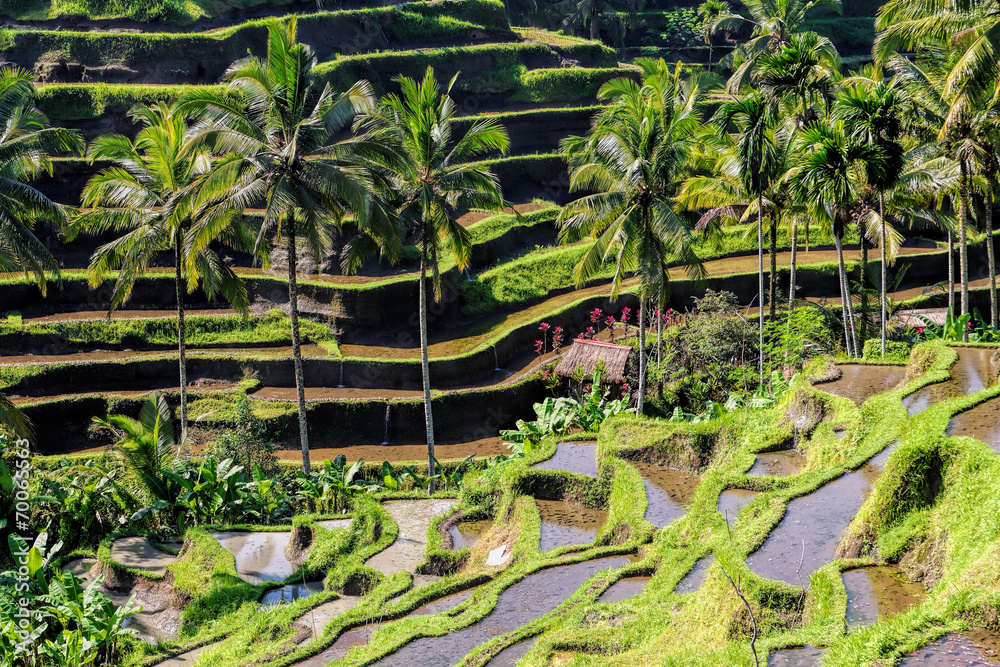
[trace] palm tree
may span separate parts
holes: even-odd
[[[188,430],[184,292],[193,290],[200,285],[211,299],[219,292],[238,310],[246,312],[249,305],[245,283],[206,245],[189,257],[184,246],[196,212],[193,185],[209,170],[212,156],[208,148],[187,141],[187,118],[177,107],[161,102],[153,106],[138,105],[130,111],[130,117],[142,127],[133,141],[123,135],[106,135],[94,140],[87,153],[91,161],[106,160],[116,164],[91,177],[83,191],[83,205],[91,209],[78,216],[73,224],[73,233],[85,232],[95,234],[113,231],[121,236],[95,250],[90,262],[89,279],[91,286],[99,285],[114,270],[117,274],[110,309],[116,309],[129,298],[134,287],[163,252],[172,252],[174,261],[179,360],[181,441],[186,448]],[[235,247],[246,246],[246,235],[238,224],[216,233],[216,237]]]
[[[814,216],[831,224],[838,257],[842,312],[848,354],[859,357],[859,351],[841,241],[844,232],[863,194],[866,165],[876,164],[880,148],[860,142],[850,141],[842,120],[831,123],[815,122],[808,124],[799,136],[800,153],[797,164],[793,169],[790,178],[801,199],[809,202]]]
[[[23,271],[33,276],[41,292],[45,295],[49,274],[59,276],[59,265],[33,231],[36,222],[45,221],[64,228],[68,219],[66,208],[54,203],[27,183],[42,174],[52,172],[52,163],[49,154],[55,152],[80,153],[84,145],[78,133],[67,129],[49,127],[48,119],[35,107],[36,91],[31,74],[21,70],[0,67],[0,273]],[[33,435],[31,421],[4,396],[0,393],[0,424],[8,427],[19,437],[30,439]]]
[[[638,0],[559,0],[550,6],[550,11],[558,16],[563,16],[562,27],[571,31],[589,29],[590,39],[598,41],[603,31],[617,48],[623,48],[626,29],[626,17],[633,15],[639,8]]]
[[[887,298],[888,233],[886,219],[885,192],[894,186],[902,174],[904,166],[904,150],[900,140],[902,129],[901,117],[906,100],[906,94],[898,79],[894,78],[886,82],[881,76],[881,70],[872,71],[870,77],[858,80],[856,85],[843,88],[835,106],[834,116],[844,121],[846,127],[850,128],[850,139],[880,148],[879,154],[873,155],[879,164],[868,164],[868,183],[877,192],[879,240],[881,268],[880,285],[880,326],[881,354],[885,355],[887,332]]]
[[[360,228],[367,229],[372,180],[363,163],[377,150],[361,136],[338,140],[338,133],[350,124],[358,112],[369,109],[374,101],[368,82],[359,82],[340,95],[319,79],[314,70],[316,59],[310,47],[296,42],[297,19],[268,21],[268,50],[266,58],[247,57],[232,64],[225,74],[226,90],[222,95],[210,91],[193,93],[180,101],[179,108],[196,116],[195,137],[210,141],[222,157],[216,161],[203,186],[216,195],[204,205],[202,223],[193,231],[194,247],[206,245],[201,237],[233,213],[261,205],[264,212],[255,247],[260,253],[273,235],[285,242],[294,371],[296,383],[299,431],[304,471],[310,473],[309,449],[303,368],[300,345],[297,274],[298,239],[302,239],[310,252],[317,257],[329,242],[331,227],[349,211]]]
[[[361,117],[355,127],[375,142],[390,147],[393,153],[381,165],[388,170],[388,184],[398,204],[398,219],[404,232],[413,231],[420,251],[419,312],[422,374],[428,454],[428,477],[435,476],[434,432],[429,369],[426,283],[429,270],[436,300],[441,297],[440,270],[441,254],[445,245],[449,248],[460,270],[467,268],[471,253],[471,235],[456,220],[455,209],[464,208],[497,211],[506,206],[498,179],[487,167],[476,161],[493,152],[505,153],[510,144],[504,127],[489,119],[477,121],[462,136],[453,136],[456,108],[451,94],[457,75],[451,80],[443,93],[429,66],[422,81],[399,76],[400,95],[388,95],[374,108]],[[380,238],[378,233],[369,236]]]
[[[559,217],[561,241],[574,241],[586,235],[595,240],[573,271],[579,287],[607,261],[615,262],[611,297],[616,299],[627,273],[639,274],[639,360],[638,413],[643,411],[646,374],[646,308],[651,299],[661,310],[666,296],[671,260],[678,260],[700,279],[705,273],[691,247],[690,230],[674,212],[675,190],[696,131],[702,122],[696,108],[699,97],[698,79],[683,83],[680,63],[672,73],[662,60],[636,59],[643,72],[642,85],[628,79],[612,80],[600,88],[599,98],[610,102],[596,117],[588,137],[570,137],[562,143],[570,166],[570,190],[595,192],[567,205]]]
[[[85,146],[78,132],[49,126],[48,120],[35,106],[36,92],[31,74],[21,70],[0,67],[0,273],[23,271],[33,276],[44,296],[49,274],[59,275],[58,264],[33,231],[36,222],[45,221],[63,228],[68,222],[67,208],[54,203],[27,183],[44,173],[52,174],[51,153],[79,154]]]
[[[713,65],[713,38],[716,32],[714,27],[718,21],[720,17],[732,15],[732,6],[725,0],[706,0],[699,5],[697,12],[697,16],[701,23],[701,36],[709,48],[709,56],[708,71],[711,72]]]
[[[764,307],[763,232],[764,197],[767,190],[774,183],[780,161],[779,140],[776,135],[777,119],[777,107],[758,91],[741,98],[733,98],[723,103],[716,115],[716,120],[720,133],[727,134],[734,128],[736,167],[742,187],[756,202],[758,236],[759,324],[759,342],[760,350],[759,369],[761,385],[764,381]]]
[[[750,75],[757,67],[757,60],[766,53],[772,53],[789,44],[792,37],[812,13],[819,9],[841,12],[841,0],[743,0],[750,16],[731,12],[720,13],[709,28],[713,33],[722,30],[736,30],[749,26],[752,31],[751,39],[740,47],[731,57],[727,57],[735,67],[732,75],[726,87],[727,92],[737,92],[751,81]],[[819,38],[816,48],[826,57],[836,57],[836,52],[831,42],[825,38]]]

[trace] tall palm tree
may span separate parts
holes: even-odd
[[[506,153],[510,141],[504,128],[492,119],[479,120],[457,137],[453,131],[457,108],[450,94],[458,76],[453,77],[443,93],[429,66],[422,81],[401,77],[397,79],[402,94],[385,96],[377,106],[361,116],[356,126],[375,142],[389,147],[393,154],[380,161],[388,171],[388,185],[398,203],[398,218],[403,232],[414,232],[420,249],[419,318],[429,477],[435,476],[434,433],[428,351],[427,303],[427,273],[431,272],[431,284],[437,300],[441,297],[440,270],[441,255],[445,245],[449,248],[460,270],[466,269],[471,256],[471,235],[456,219],[456,209],[463,208],[497,211],[506,206],[497,177],[478,160],[493,152]],[[382,234],[374,233],[370,238],[380,238]]]
[[[117,272],[110,308],[114,311],[128,299],[136,283],[164,252],[172,252],[174,260],[179,362],[181,441],[186,448],[188,431],[184,293],[201,286],[211,299],[219,292],[238,310],[246,312],[249,304],[245,284],[207,245],[189,258],[185,252],[185,242],[196,212],[193,185],[209,170],[212,156],[208,148],[187,141],[187,118],[177,107],[161,102],[153,106],[137,105],[128,115],[142,127],[133,141],[123,135],[106,135],[94,140],[87,153],[91,161],[103,160],[116,163],[92,177],[83,189],[83,205],[90,209],[79,215],[73,223],[73,233],[85,232],[95,234],[113,231],[120,235],[115,240],[99,247],[92,256],[89,271],[89,282],[93,287],[104,281],[109,272]],[[216,236],[236,248],[246,247],[247,239],[242,227],[235,225]]]
[[[44,173],[52,174],[51,153],[79,154],[85,145],[77,131],[50,127],[48,119],[35,106],[36,92],[31,74],[21,70],[0,67],[0,273],[23,271],[33,276],[44,295],[49,274],[59,276],[58,264],[45,246],[34,234],[34,225],[41,220],[63,228],[68,222],[67,208],[54,203],[27,183]]]
[[[23,271],[31,275],[44,296],[50,275],[59,276],[58,263],[34,233],[36,222],[44,221],[62,228],[68,221],[67,208],[54,203],[27,183],[43,173],[52,173],[52,164],[49,154],[62,152],[76,154],[82,151],[84,144],[78,133],[67,129],[50,127],[48,120],[35,106],[37,92],[30,73],[16,69],[0,68],[0,273]],[[0,393],[0,422],[20,437],[31,438],[33,434],[30,420]]]
[[[807,125],[799,136],[800,151],[797,165],[789,177],[803,200],[809,202],[814,215],[817,219],[827,220],[831,225],[838,256],[838,266],[841,289],[842,313],[848,354],[859,356],[853,311],[843,255],[841,239],[858,203],[862,196],[865,183],[865,169],[868,164],[877,164],[878,148],[861,142],[851,141],[846,133],[843,121],[827,122],[816,121]]]
[[[757,67],[757,60],[766,53],[772,53],[789,44],[792,37],[811,14],[820,9],[841,12],[841,0],[742,0],[750,16],[732,12],[720,13],[711,25],[711,31],[734,30],[749,27],[753,33],[750,40],[741,45],[733,55],[727,58],[734,67],[734,71],[726,86],[727,92],[737,92],[751,82],[751,74]],[[824,54],[835,53],[832,43],[827,38],[819,38],[816,48]]]
[[[780,162],[779,140],[777,136],[778,116],[776,105],[757,91],[741,98],[733,98],[723,103],[715,116],[720,134],[732,133],[736,146],[736,166],[743,189],[756,201],[758,234],[759,330],[759,365],[760,383],[764,383],[764,307],[763,230],[764,196],[775,180]]]
[[[615,266],[611,298],[616,299],[626,274],[639,274],[639,360],[638,413],[643,411],[646,374],[646,308],[651,299],[661,309],[666,295],[671,260],[680,260],[696,278],[705,273],[691,247],[690,230],[674,212],[675,192],[693,137],[702,120],[696,110],[700,91],[697,80],[682,82],[680,64],[671,72],[662,60],[636,59],[643,72],[642,84],[626,79],[611,80],[598,91],[599,99],[610,102],[596,117],[587,137],[570,137],[562,143],[570,166],[570,190],[595,192],[567,205],[559,217],[561,241],[573,241],[587,235],[595,240],[573,271],[578,287],[610,260]]]
[[[202,223],[193,232],[193,247],[205,244],[201,237],[233,213],[263,205],[264,213],[256,242],[258,252],[267,246],[272,234],[285,242],[294,371],[296,383],[299,431],[304,471],[311,472],[303,368],[300,345],[297,273],[298,239],[317,257],[329,242],[332,226],[350,212],[361,229],[368,228],[372,179],[364,164],[377,149],[362,136],[338,140],[338,133],[350,124],[358,112],[368,110],[374,101],[368,82],[359,82],[340,95],[319,79],[314,70],[316,59],[310,47],[296,42],[297,20],[284,21],[268,21],[268,48],[266,58],[247,57],[232,64],[223,78],[228,84],[223,94],[199,91],[179,101],[179,108],[196,116],[195,137],[210,141],[221,155],[202,186],[217,195],[204,204]]]
[[[904,169],[904,149],[900,141],[902,130],[901,118],[906,104],[906,95],[899,79],[895,78],[885,81],[879,69],[875,76],[858,79],[855,85],[843,88],[834,108],[835,117],[843,120],[846,128],[850,128],[850,138],[880,148],[879,152],[873,156],[879,164],[868,164],[868,183],[875,190],[878,203],[878,220],[881,269],[880,284],[880,327],[881,355],[885,356],[887,333],[887,298],[888,232],[886,220],[885,192],[896,184]]]
[[[706,0],[699,5],[697,12],[697,16],[701,23],[701,36],[709,48],[709,56],[708,71],[712,72],[714,62],[713,53],[713,38],[716,33],[715,26],[719,19],[724,15],[732,15],[732,6],[725,0]]]
[[[550,6],[549,10],[556,15],[564,17],[562,21],[563,28],[571,30],[589,30],[590,39],[597,41],[603,32],[617,49],[623,48],[627,22],[626,18],[634,14],[639,8],[638,0],[558,0]]]

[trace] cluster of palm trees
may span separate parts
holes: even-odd
[[[25,222],[46,219],[68,230],[69,235],[113,233],[115,238],[94,251],[88,275],[93,286],[114,275],[113,310],[127,300],[135,284],[163,252],[174,254],[178,315],[182,442],[186,443],[188,426],[184,339],[184,294],[200,286],[209,296],[221,295],[244,313],[250,305],[247,290],[239,275],[218,256],[219,244],[251,252],[264,266],[269,264],[272,241],[283,241],[287,253],[289,309],[303,466],[310,471],[306,402],[298,323],[297,258],[300,247],[317,256],[328,246],[332,232],[349,226],[354,235],[342,254],[345,269],[354,270],[375,253],[395,262],[406,239],[413,237],[421,252],[419,310],[430,476],[434,475],[434,439],[427,351],[427,280],[439,292],[439,264],[446,247],[464,269],[472,252],[470,234],[455,221],[454,212],[462,207],[497,211],[505,205],[497,178],[477,161],[489,153],[506,151],[509,137],[493,120],[480,120],[458,137],[451,134],[456,106],[428,69],[423,80],[398,79],[402,93],[377,99],[366,81],[338,94],[316,77],[312,50],[296,41],[296,20],[270,22],[267,57],[242,59],[228,68],[224,93],[194,93],[173,103],[134,107],[131,117],[141,128],[134,140],[118,135],[99,137],[86,151],[90,158],[114,163],[87,182],[79,212],[55,205],[25,183],[49,165],[49,152],[81,152],[84,146],[76,133],[45,128],[45,120],[34,108],[34,89],[27,74],[5,71],[0,78],[0,115],[13,127],[0,145],[4,181],[0,181],[0,265],[5,270],[32,270],[41,287],[59,268]],[[257,222],[246,212],[258,209]]]
[[[764,346],[765,306],[773,320],[779,302],[776,259],[778,229],[787,224],[793,239],[787,305],[793,307],[798,226],[814,221],[830,225],[837,251],[844,347],[851,356],[862,354],[867,317],[856,317],[841,244],[847,229],[856,225],[862,244],[862,280],[867,273],[868,246],[880,249],[880,340],[884,356],[888,325],[887,267],[896,259],[904,227],[933,228],[958,241],[962,313],[968,313],[970,225],[974,213],[988,239],[992,239],[992,205],[1000,153],[1000,73],[995,56],[974,58],[970,50],[988,51],[1000,24],[974,2],[959,21],[946,11],[926,17],[939,3],[896,0],[883,9],[879,22],[890,29],[880,35],[876,53],[883,60],[845,78],[835,47],[825,38],[799,29],[813,10],[822,7],[840,9],[838,0],[747,0],[747,12],[736,14],[723,2],[702,7],[709,33],[749,26],[753,35],[721,64],[732,74],[724,81],[699,73],[683,78],[660,62],[639,59],[642,82],[612,81],[599,92],[607,101],[588,136],[564,141],[573,189],[596,191],[565,208],[562,217],[565,238],[588,234],[597,240],[577,268],[577,280],[585,280],[603,261],[616,263],[615,289],[624,273],[638,273],[640,297],[661,308],[667,300],[667,263],[684,264],[697,275],[697,263],[690,251],[691,226],[678,216],[685,210],[704,212],[695,226],[757,222],[761,350]],[[998,319],[992,240],[988,248],[992,324]],[[954,254],[949,252],[949,304],[955,306]],[[770,237],[769,287],[764,284],[764,236]],[[908,31],[897,27],[901,15],[913,24]],[[904,47],[919,50],[904,57],[894,51]],[[766,359],[760,354],[761,381]]]

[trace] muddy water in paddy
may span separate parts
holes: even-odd
[[[613,603],[632,598],[640,594],[644,589],[651,579],[651,577],[645,576],[639,576],[635,577],[629,577],[621,579],[608,588],[598,599],[597,602],[608,603]]]
[[[758,494],[758,492],[744,489],[728,489],[720,493],[717,506],[718,512],[724,516],[730,525],[735,525],[739,513],[745,505],[751,502]]]
[[[932,405],[954,397],[971,395],[982,391],[994,383],[996,376],[992,360],[997,351],[995,348],[956,348],[958,358],[955,363],[948,371],[951,377],[945,381],[927,386],[902,400],[910,416],[918,414]]]
[[[503,650],[487,663],[487,667],[514,667],[518,661],[526,655],[536,642],[536,638],[532,638],[517,643]]]
[[[111,548],[111,556],[113,560],[127,567],[145,570],[158,574],[165,574],[167,565],[175,561],[176,556],[166,553],[155,548],[143,537],[126,537],[113,541]]]
[[[396,540],[388,547],[368,560],[365,564],[385,574],[391,574],[404,571],[413,571],[425,560],[426,538],[431,521],[438,515],[446,513],[455,506],[455,501],[443,499],[431,500],[402,500],[387,502],[383,506],[398,526],[398,534]]]
[[[999,663],[994,646],[990,646],[990,642],[981,640],[991,638],[994,643],[998,640],[995,636],[980,632],[979,634],[969,633],[971,637],[964,634],[951,633],[912,653],[900,663],[900,667],[934,667],[945,664],[950,665],[961,665],[967,667],[994,667]]]
[[[434,600],[423,605],[412,612],[409,616],[417,616],[438,614],[453,608],[470,598],[476,589],[469,589]]]
[[[783,476],[790,476],[798,474],[805,467],[806,459],[799,451],[785,451],[771,452],[758,454],[754,464],[746,474],[750,475]]]
[[[453,550],[457,550],[465,547],[470,547],[474,545],[484,533],[488,531],[493,524],[493,520],[468,521],[464,521],[453,525],[448,529],[453,541]]]
[[[425,667],[447,667],[454,664],[473,649],[494,637],[505,634],[551,611],[571,595],[588,579],[601,570],[618,567],[629,562],[625,557],[612,557],[569,565],[549,568],[528,576],[513,585],[500,594],[496,607],[487,617],[475,625],[438,637],[424,638],[410,643],[395,653],[376,663],[385,667],[411,667],[416,664]],[[490,665],[500,664],[494,659]]]
[[[708,570],[714,561],[714,557],[708,556],[698,560],[695,565],[681,580],[675,588],[674,592],[680,594],[694,592],[698,589],[707,577]]]
[[[427,444],[381,445],[373,444],[331,448],[310,448],[310,461],[321,463],[326,459],[332,460],[342,453],[350,463],[362,457],[365,461],[415,462],[427,462]],[[474,453],[479,458],[511,453],[498,437],[466,442],[435,444],[435,454],[439,461],[454,459],[462,459]],[[300,449],[291,450],[279,450],[275,453],[279,459],[300,462],[302,458]]]
[[[947,432],[948,436],[962,436],[974,438],[983,442],[996,452],[1000,454],[1000,398],[994,398],[954,417],[949,424]]]
[[[820,664],[821,650],[815,647],[808,645],[802,648],[781,650],[770,654],[766,663],[767,667],[812,667]]]
[[[651,463],[632,462],[642,476],[648,503],[644,518],[658,528],[662,528],[685,514],[700,480],[698,476],[675,469]]]
[[[905,367],[855,364],[837,364],[842,373],[841,377],[833,381],[821,383],[816,385],[818,389],[852,400],[859,405],[872,396],[894,389],[905,377],[906,371]]]
[[[871,486],[871,478],[879,473],[875,470],[869,470],[867,475],[861,471],[848,473],[807,495],[792,500],[782,521],[771,533],[760,549],[749,556],[747,563],[751,570],[766,578],[778,580],[794,585],[807,586],[810,574],[832,559],[842,534],[861,505]]]
[[[910,582],[897,566],[879,566],[846,571],[842,576],[847,593],[847,605],[846,620],[850,627],[872,624],[880,618],[884,619],[904,611],[923,601],[926,595],[925,589],[921,584]]]
[[[324,586],[322,581],[309,582],[290,584],[265,591],[260,601],[260,605],[267,606],[285,603],[291,603],[299,599],[311,596],[324,590]]]
[[[247,532],[225,531],[211,533],[223,547],[233,553],[238,574],[249,583],[257,584],[269,581],[282,581],[293,573],[294,569],[283,552],[290,539],[290,532]]]
[[[558,547],[582,545],[591,543],[596,537],[598,531],[604,524],[608,517],[607,512],[589,508],[563,501],[537,500],[541,521],[540,552],[545,552]]]
[[[352,648],[368,645],[375,631],[385,623],[375,623],[368,625],[362,626],[348,630],[340,635],[336,641],[328,649],[313,657],[294,664],[294,667],[324,667],[335,661],[343,659]]]
[[[597,442],[568,442],[558,444],[555,454],[548,460],[535,464],[532,468],[550,470],[562,470],[596,477],[598,472],[596,456],[597,452]]]

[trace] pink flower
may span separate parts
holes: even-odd
[[[923,334],[924,331],[923,327],[919,327],[918,330],[918,334]]]
[[[535,350],[537,355],[539,355],[543,354],[543,346],[544,344],[542,340],[536,340],[535,343]]]
[[[595,331],[594,327],[587,327],[586,332],[586,336],[591,338],[595,335]]]
[[[551,374],[549,370],[545,370],[542,374],[542,379],[544,380],[548,380],[551,376]]]
[[[631,309],[627,307],[623,307],[621,313],[621,322],[626,323],[628,320],[631,313]]]
[[[542,332],[546,332],[549,328],[549,324],[544,322],[540,324],[539,328]]]
[[[615,322],[615,318],[612,316],[608,316],[607,319],[607,323],[609,326],[613,326]]]
[[[592,312],[590,318],[592,323],[597,323],[600,319],[603,313],[600,308],[595,308]]]

